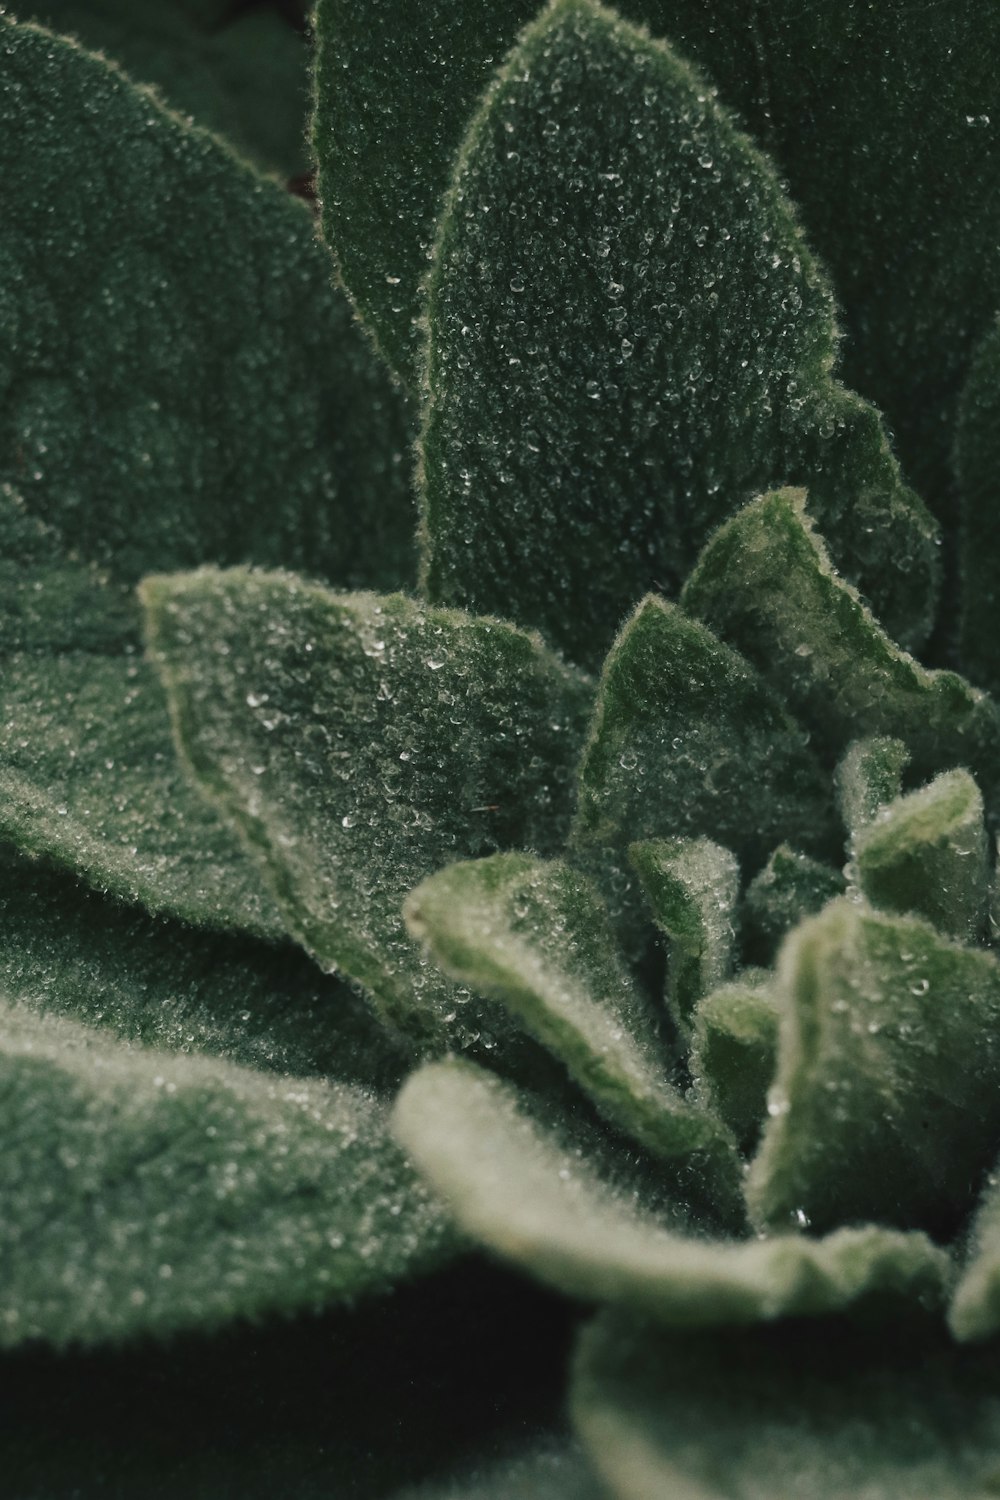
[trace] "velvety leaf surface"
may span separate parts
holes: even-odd
[[[15,10],[19,20],[39,22],[56,32],[69,35],[121,65],[136,82],[156,86],[168,105],[221,135],[264,168],[292,177],[305,172],[306,51],[303,39],[275,11],[263,8],[234,20],[232,6],[219,7],[219,15],[197,14],[179,0],[162,0],[156,5],[137,5],[126,0],[20,0]]]
[[[408,1489],[393,1496],[391,1500],[600,1500],[608,1494],[575,1443],[550,1441],[514,1454],[500,1463],[482,1465],[447,1484],[434,1483]]]
[[[915,769],[931,771],[963,761],[992,785],[997,775],[1000,716],[994,703],[952,671],[929,671],[895,645],[855,590],[837,573],[807,511],[805,492],[781,489],[747,505],[712,537],[683,591],[682,606],[746,655],[799,715],[834,751],[860,735],[900,737],[912,753]]]
[[[924,1236],[874,1228],[840,1230],[823,1241],[787,1234],[768,1239],[715,1241],[689,1231],[676,1210],[658,1212],[651,1192],[641,1207],[633,1181],[602,1171],[602,1155],[560,1133],[559,1121],[533,1114],[527,1098],[494,1076],[463,1062],[428,1064],[408,1080],[396,1104],[393,1127],[409,1154],[470,1237],[567,1294],[590,1300],[608,1300],[633,1306],[655,1321],[678,1326],[752,1322],[794,1313],[812,1315],[841,1309],[870,1295],[888,1297],[896,1293],[938,1306],[949,1277],[949,1259]]]
[[[263,863],[290,930],[320,962],[363,985],[386,1020],[421,1046],[471,1045],[501,1017],[495,1007],[489,1019],[424,960],[402,924],[402,899],[424,876],[453,860],[520,844],[555,852],[567,829],[574,765],[592,695],[588,683],[530,636],[500,622],[421,606],[401,596],[336,595],[288,575],[207,570],[143,583],[152,651],[169,693],[180,744],[199,783],[235,824]]]
[[[930,784],[887,805],[855,841],[854,855],[860,887],[872,904],[887,911],[908,912],[925,917],[944,934],[971,944],[983,936],[989,888],[988,844],[982,797],[974,780],[966,771],[956,770],[939,775]]]
[[[754,1147],[766,1116],[767,1094],[775,1074],[781,1006],[766,974],[748,970],[739,979],[718,987],[700,1001],[695,1012],[690,1057],[690,1073],[697,1093],[730,1129],[743,1150]]]
[[[773,852],[765,866],[748,885],[740,910],[744,950],[756,963],[770,963],[782,938],[804,918],[817,913],[832,899],[845,891],[845,880],[840,871],[782,844]]]
[[[943,1339],[823,1326],[821,1337],[809,1326],[694,1336],[644,1330],[636,1320],[606,1315],[586,1331],[578,1354],[572,1398],[573,1415],[590,1457],[617,1500],[760,1500],[952,1500],[983,1500],[995,1493],[1000,1462],[1000,1404],[996,1396],[995,1353],[958,1351]]]
[[[454,1239],[443,1216],[386,1134],[384,1106],[376,1096],[348,1085],[315,1079],[283,1079],[212,1059],[127,1047],[78,1023],[5,1005],[0,1016],[0,1085],[7,1124],[1,1164],[5,1209],[0,1234],[5,1271],[0,1297],[0,1342],[8,1345],[36,1337],[63,1344],[213,1326],[234,1318],[305,1308],[385,1286],[444,1257]]]
[[[845,900],[805,923],[789,938],[779,961],[777,991],[782,1010],[777,1074],[768,1107],[770,1117],[746,1187],[753,1219],[772,1226],[807,1221],[819,1232],[841,1223],[873,1220],[947,1233],[970,1205],[979,1179],[994,1159],[1000,1127],[1000,1052],[997,1041],[1000,1018],[1000,966],[990,953],[952,945],[919,919],[887,917]]]
[[[852,742],[837,767],[835,782],[839,810],[851,842],[875,819],[883,808],[900,796],[902,789],[902,775],[909,762],[909,752],[901,740],[876,736]]]
[[[716,1182],[715,1197],[734,1204],[738,1201],[738,1168],[730,1140],[715,1117],[688,1104],[669,1080],[667,1059],[653,1019],[618,950],[605,906],[589,881],[562,861],[543,862],[521,854],[500,854],[489,859],[452,866],[422,882],[405,905],[408,926],[448,975],[476,992],[494,997],[563,1062],[570,1074],[609,1121],[683,1174]]]
[[[830,817],[828,783],[807,745],[807,737],[746,660],[673,605],[652,596],[645,600],[624,628],[607,659],[599,686],[594,721],[581,764],[579,801],[573,837],[579,849],[601,850],[602,862],[624,864],[626,847],[633,842],[665,836],[707,837],[734,851],[752,870],[785,834],[821,847],[835,837]],[[745,816],[748,803],[755,808],[752,821]]]
[[[660,839],[631,845],[629,852],[656,924],[668,939],[667,1000],[682,1034],[689,1033],[694,1006],[701,997],[729,977],[732,968],[736,905],[739,892],[739,869],[735,857],[727,850],[707,839]]]
[[[997,528],[997,475],[1000,468],[1000,322],[995,321],[979,345],[962,391],[956,445],[957,473],[962,509],[960,565],[962,581],[960,643],[963,663],[974,681],[991,690],[1000,690],[1000,651],[997,644],[996,623],[1000,569],[1000,539]]]
[[[594,664],[604,654],[623,615],[647,589],[676,592],[712,528],[755,492],[775,482],[809,482],[816,512],[844,569],[871,596],[895,634],[919,642],[929,625],[936,562],[931,517],[903,483],[876,413],[834,381],[833,303],[772,171],[677,55],[588,0],[556,0],[522,35],[468,128],[443,215],[428,292],[429,350],[422,458],[426,587],[438,602],[502,614],[537,626],[576,660]]]
[[[28,1009],[67,1016],[103,1028],[129,1044],[216,1055],[235,1063],[285,1073],[332,1075],[348,1081],[390,1089],[398,1084],[402,1062],[364,1005],[347,987],[324,975],[296,948],[250,941],[245,934],[222,936],[161,920],[77,886],[69,877],[10,855],[0,862],[0,990]]]
[[[949,1315],[949,1323],[954,1336],[963,1341],[986,1339],[995,1334],[1000,1325],[1000,1178],[995,1171],[988,1175],[981,1201],[969,1233],[962,1274],[956,1287]]]

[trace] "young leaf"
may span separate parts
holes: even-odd
[[[872,904],[885,910],[922,915],[946,935],[970,944],[982,936],[986,915],[989,879],[987,838],[982,797],[974,780],[966,771],[958,770],[941,774],[928,785],[889,804],[855,841],[854,856],[861,890]]]
[[[955,1337],[964,1341],[980,1340],[992,1337],[1000,1326],[1000,1192],[997,1187],[1000,1180],[994,1171],[988,1176],[986,1186],[969,1235],[964,1267],[956,1288],[949,1314],[949,1324]]]
[[[770,1116],[746,1191],[754,1220],[771,1226],[809,1222],[819,1232],[840,1223],[870,1220],[948,1232],[969,1206],[978,1179],[993,1159],[1000,1122],[1000,966],[991,954],[950,944],[920,919],[886,917],[844,900],[802,925],[787,941],[778,965],[778,994],[782,1009],[777,1075],[768,1106]]]
[[[960,637],[962,659],[973,680],[990,690],[1000,690],[1000,659],[995,630],[1000,566],[996,532],[997,476],[1000,458],[1000,321],[996,319],[975,353],[961,397],[957,435],[956,456],[962,512],[960,567],[962,583]]]
[[[307,171],[305,138],[306,50],[302,39],[275,11],[262,7],[253,14],[234,18],[232,5],[219,7],[219,15],[196,14],[180,0],[161,0],[156,6],[137,6],[126,0],[18,0],[18,20],[35,22],[69,36],[120,64],[135,81],[157,87],[171,107],[221,135],[265,169],[273,169],[290,178]]]
[[[903,774],[911,756],[902,741],[885,737],[874,737],[852,742],[838,765],[835,778],[838,806],[851,843],[878,815],[883,808],[901,795]]]
[[[0,1228],[4,1275],[0,1293],[0,1345],[39,1339],[61,1345],[217,1326],[232,1319],[307,1308],[381,1288],[444,1259],[454,1247],[454,1234],[385,1131],[385,1107],[375,1096],[343,1083],[277,1077],[210,1059],[125,1047],[62,1017],[41,1017],[7,1004],[0,1012],[0,1086],[7,1125],[0,1169],[5,1209]]]
[[[766,865],[750,883],[745,893],[741,911],[745,952],[757,963],[770,964],[781,939],[804,918],[818,913],[827,903],[845,891],[845,879],[839,871],[782,844],[771,855]]]
[[[606,1492],[596,1479],[592,1469],[574,1442],[550,1440],[543,1443],[535,1443],[498,1463],[477,1466],[475,1471],[446,1484],[429,1483],[394,1494],[390,1500],[606,1500]]]
[[[408,422],[405,405],[373,358],[343,298],[333,292],[307,208],[245,166],[207,133],[187,126],[103,60],[36,27],[1,19],[0,156],[5,208],[0,236],[4,337],[0,358],[0,479],[19,488],[30,513],[55,526],[84,557],[108,566],[115,581],[132,583],[152,568],[192,567],[205,560],[303,567],[349,586],[397,586],[408,578],[413,523],[407,470]]]
[[[781,489],[748,504],[712,537],[683,591],[682,607],[744,653],[788,700],[793,710],[836,751],[858,736],[895,736],[905,741],[918,771],[933,772],[957,761],[967,763],[992,786],[997,777],[1000,715],[994,703],[952,671],[929,671],[897,647],[875,619],[856,591],[838,575],[807,512],[805,492]]]
[[[689,1067],[696,1092],[732,1132],[742,1149],[754,1147],[766,1116],[767,1093],[774,1077],[781,1008],[766,972],[758,977],[749,969],[737,980],[721,986],[700,1001],[695,1011]]]
[[[600,661],[623,615],[646,590],[676,591],[712,528],[768,483],[807,482],[837,558],[898,636],[919,642],[929,626],[935,564],[934,523],[901,478],[876,413],[834,381],[833,303],[772,170],[710,96],[707,86],[672,51],[588,0],[555,0],[525,32],[491,85],[463,141],[443,215],[428,287],[429,352],[422,448],[426,588],[437,602],[504,614],[539,627],[576,661]]]
[[[425,880],[410,896],[405,907],[408,926],[449,976],[476,991],[494,997],[564,1063],[569,1073],[609,1121],[678,1171],[718,1180],[717,1194],[738,1201],[737,1163],[730,1140],[713,1115],[692,1107],[669,1081],[661,1039],[617,947],[605,907],[589,881],[563,862],[544,862],[519,854],[505,854],[449,867]]]
[[[79,887],[66,876],[13,856],[0,862],[0,991],[27,1009],[67,1016],[105,1029],[126,1043],[183,1052],[204,1052],[242,1065],[295,1074],[325,1074],[350,1082],[387,1089],[397,1087],[403,1063],[358,996],[325,975],[296,948],[252,942],[246,937],[208,933],[150,916]]]
[[[681,1327],[768,1320],[787,1314],[816,1315],[843,1309],[874,1294],[894,1294],[939,1306],[949,1279],[949,1258],[922,1236],[872,1227],[841,1231],[817,1242],[794,1234],[747,1241],[713,1241],[690,1231],[675,1209],[658,1211],[647,1188],[645,1208],[639,1206],[635,1182],[615,1173],[587,1143],[560,1133],[559,1122],[534,1116],[528,1099],[499,1078],[469,1064],[455,1061],[426,1065],[407,1080],[395,1106],[394,1129],[418,1167],[448,1204],[460,1227],[476,1241],[571,1296],[629,1305],[656,1322]]]
[[[995,1351],[958,1351],[945,1340],[885,1329],[863,1330],[825,1325],[820,1338],[811,1327],[748,1330],[711,1336],[671,1335],[643,1328],[637,1319],[606,1314],[585,1333],[578,1353],[572,1396],[573,1416],[592,1462],[616,1499],[743,1500],[753,1498],[834,1500],[982,1500],[995,1493],[1000,1459],[1000,1419],[995,1392]]]
[[[579,849],[598,849],[623,864],[627,844],[666,835],[714,839],[754,868],[785,834],[820,849],[835,836],[829,815],[827,781],[807,746],[806,737],[748,662],[673,605],[651,595],[629,620],[608,656],[600,682],[593,725],[581,764],[579,803],[572,837]],[[752,821],[744,813],[749,803],[755,808]]]
[[[736,907],[739,890],[738,862],[730,852],[707,839],[662,839],[633,844],[628,851],[655,921],[668,940],[667,999],[682,1035],[689,1034],[694,1008],[701,997],[729,977],[732,967]]]
[[[207,570],[146,581],[142,587],[153,655],[167,688],[181,747],[199,784],[240,830],[269,876],[289,929],[325,967],[334,967],[364,986],[387,1021],[422,1046],[470,1045],[489,1026],[464,995],[431,969],[402,924],[402,898],[427,874],[452,860],[521,844],[554,853],[568,826],[572,773],[592,695],[588,682],[546,650],[538,639],[501,622],[423,607],[401,596],[335,595],[291,576]]]

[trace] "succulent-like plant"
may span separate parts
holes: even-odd
[[[517,1497],[984,1497],[1000,1485],[994,1334],[1000,1329],[1000,906],[991,845],[1000,805],[1000,655],[991,612],[999,561],[992,510],[1000,399],[998,183],[991,116],[1000,18],[980,2],[915,16],[906,4],[747,7],[636,0],[620,16],[589,0],[317,3],[314,137],[322,231],[278,179],[299,178],[296,9],[175,0],[146,13],[119,0],[39,0],[0,22],[2,322],[0,804],[1,1341],[12,1372],[39,1358],[51,1383],[85,1351],[115,1347],[147,1371],[193,1336],[213,1359],[248,1319],[293,1363],[315,1337],[303,1315],[338,1307],[340,1340],[355,1356],[394,1290],[465,1315],[475,1248],[600,1313],[582,1333],[569,1384],[572,1423],[485,1472],[497,1443],[363,1453],[342,1422],[335,1470],[313,1459],[308,1430],[189,1471],[187,1492],[376,1495],[464,1462],[480,1471],[447,1494]],[[164,1494],[152,1468],[114,1461],[84,1494]],[[58,1492],[25,1442],[11,1449],[19,1496]],[[520,1321],[514,1383],[542,1356]]]

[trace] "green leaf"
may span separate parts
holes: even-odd
[[[542,1119],[511,1085],[467,1063],[451,1061],[426,1066],[409,1078],[395,1106],[394,1129],[419,1169],[448,1204],[461,1229],[488,1248],[572,1297],[619,1302],[662,1324],[688,1326],[764,1321],[787,1314],[815,1315],[840,1310],[868,1296],[918,1298],[933,1308],[940,1304],[949,1278],[949,1258],[924,1236],[875,1228],[843,1230],[821,1241],[790,1234],[748,1241],[716,1241],[691,1232],[673,1205],[657,1206],[655,1191],[637,1189],[636,1182],[581,1134],[569,1135],[563,1122]]]
[[[707,837],[730,849],[752,868],[786,835],[821,849],[835,837],[830,818],[827,782],[807,745],[807,739],[749,663],[674,606],[651,595],[627,623],[609,655],[601,678],[592,730],[581,764],[579,804],[572,838],[581,850],[599,850],[602,862],[624,865],[627,844],[663,836]],[[752,821],[745,816],[748,804],[755,808]]]
[[[604,654],[623,614],[645,591],[676,592],[711,530],[746,499],[769,484],[806,481],[837,558],[899,636],[919,642],[929,626],[936,565],[933,522],[901,478],[876,413],[834,381],[833,303],[773,171],[710,96],[707,86],[671,51],[587,0],[555,0],[522,35],[467,130],[446,202],[428,286],[429,353],[422,451],[426,588],[433,599],[534,624],[576,660],[593,664]]]
[[[807,916],[815,915],[832,899],[845,891],[845,879],[839,871],[782,844],[771,855],[766,865],[747,886],[741,910],[745,951],[757,962],[769,964],[782,938]]]
[[[972,944],[983,936],[989,889],[988,845],[982,797],[969,772],[957,770],[938,775],[930,784],[889,804],[855,841],[854,854],[860,887],[872,904],[888,911],[907,912],[924,917],[946,935]]]
[[[932,1500],[983,1500],[996,1493],[1000,1469],[1000,1414],[996,1400],[995,1351],[962,1351],[925,1331],[867,1330],[824,1326],[820,1337],[809,1327],[728,1332],[714,1336],[670,1335],[643,1328],[638,1321],[608,1314],[586,1331],[577,1357],[572,1399],[573,1415],[588,1454],[616,1500],[737,1500],[799,1500]]]
[[[1000,689],[1000,652],[997,647],[995,624],[998,599],[997,579],[1000,567],[996,530],[997,477],[1000,455],[1000,320],[996,320],[977,348],[961,396],[957,431],[956,458],[962,513],[960,540],[961,599],[960,640],[962,660],[974,681],[991,690]]]
[[[766,1116],[767,1094],[775,1074],[781,1006],[770,984],[772,975],[746,970],[737,979],[714,990],[700,1001],[695,1011],[690,1060],[691,1074],[696,1092],[733,1133],[742,1150],[754,1148]]]
[[[0,244],[5,336],[0,364],[1,478],[20,490],[30,513],[58,527],[68,544],[130,584],[152,568],[192,567],[205,560],[303,567],[347,585],[397,586],[406,575],[413,525],[405,456],[409,438],[405,407],[374,360],[343,299],[330,289],[327,257],[315,243],[309,210],[245,166],[203,131],[186,127],[99,58],[31,26],[2,21],[3,86],[0,90],[0,165],[6,206]]]
[[[964,761],[992,787],[998,775],[997,744],[1000,739],[1000,715],[994,703],[952,671],[929,671],[897,647],[875,619],[857,592],[838,575],[807,512],[805,492],[781,489],[747,505],[712,537],[683,591],[682,607],[744,653],[833,752],[860,736],[893,736],[902,739],[912,754],[915,771],[929,773]]]
[[[531,636],[501,622],[423,607],[401,596],[336,595],[288,575],[206,571],[143,583],[152,651],[170,697],[179,743],[199,784],[240,830],[273,885],[288,928],[319,961],[363,985],[386,1020],[422,1047],[471,1046],[503,1018],[494,1006],[488,1016],[430,968],[402,926],[402,899],[426,874],[454,860],[521,844],[554,853],[567,831],[574,765],[592,697],[590,685]]]
[[[433,1483],[408,1489],[393,1496],[391,1500],[601,1500],[607,1493],[598,1483],[591,1468],[575,1443],[550,1441],[531,1445],[500,1462],[482,1465],[447,1484]]]
[[[494,997],[565,1064],[567,1071],[609,1121],[678,1171],[714,1182],[716,1198],[739,1201],[737,1161],[727,1134],[712,1115],[691,1106],[669,1081],[664,1045],[648,1006],[635,985],[617,947],[605,907],[589,881],[563,862],[544,862],[521,854],[501,854],[488,859],[451,866],[425,880],[411,895],[406,906],[407,925],[449,976],[479,993]]]
[[[873,737],[856,741],[849,745],[837,768],[835,781],[839,811],[852,844],[854,840],[879,814],[883,808],[901,795],[903,773],[909,763],[909,751],[902,741],[885,737]]]
[[[872,1220],[948,1233],[971,1204],[978,1178],[992,1162],[1000,1125],[1000,1049],[996,1041],[1000,1019],[1000,966],[990,953],[955,946],[917,918],[890,918],[844,900],[802,925],[785,944],[778,966],[778,994],[782,1009],[777,1077],[768,1104],[770,1118],[746,1188],[754,1221],[771,1226],[807,1222],[820,1232],[839,1223]]]
[[[985,1188],[968,1236],[962,1273],[955,1290],[949,1314],[949,1325],[954,1336],[963,1341],[977,1341],[992,1337],[1000,1326],[1000,1178],[993,1171],[988,1175]]]
[[[263,9],[233,20],[231,6],[218,7],[220,15],[195,14],[182,0],[161,0],[156,6],[137,6],[125,0],[18,0],[18,20],[37,22],[59,33],[67,34],[121,65],[135,81],[156,87],[170,106],[226,138],[265,169],[279,170],[288,178],[306,172],[308,164],[305,151],[306,51],[303,40],[274,10]]]
[[[738,862],[729,851],[707,839],[659,839],[631,845],[629,857],[637,873],[657,926],[668,938],[667,999],[682,1036],[689,1034],[694,1006],[702,996],[728,978],[732,970],[739,877]]]
[[[9,854],[0,861],[0,991],[30,1010],[67,1016],[106,1029],[122,1041],[182,1052],[205,1052],[242,1065],[295,1074],[328,1074],[347,1081],[390,1089],[398,1084],[402,1063],[362,1003],[347,987],[321,974],[306,956],[290,946],[250,942],[246,935],[217,935],[161,920],[83,889],[63,875]]]
[[[280,1078],[211,1059],[123,1046],[82,1025],[7,1005],[0,1012],[0,1086],[8,1125],[0,1166],[5,1210],[0,1230],[4,1275],[0,1296],[0,1343],[9,1346],[35,1338],[62,1345],[218,1326],[235,1318],[303,1309],[383,1288],[446,1257],[454,1239],[440,1208],[421,1187],[385,1131],[385,1105],[370,1093],[331,1080]]]

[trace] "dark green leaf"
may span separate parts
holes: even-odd
[[[949,1316],[949,1323],[954,1336],[964,1341],[984,1339],[995,1335],[1000,1325],[1000,1189],[1000,1177],[995,1171],[988,1176],[980,1205],[972,1224],[963,1271],[956,1288]]]
[[[593,728],[582,760],[580,796],[573,840],[581,850],[600,851],[600,862],[625,865],[625,849],[631,842],[667,836],[707,837],[732,850],[753,869],[784,835],[820,849],[835,837],[830,816],[828,784],[807,746],[806,737],[748,662],[673,605],[651,596],[635,612],[611,650],[600,682]],[[748,804],[755,810],[752,820],[745,815]]]
[[[577,661],[598,662],[625,612],[646,590],[677,591],[712,528],[769,483],[809,483],[814,505],[840,563],[874,601],[892,630],[910,642],[922,639],[930,622],[936,557],[931,517],[903,483],[876,413],[834,381],[833,305],[772,170],[674,53],[588,0],[555,0],[522,35],[467,130],[445,207],[428,290],[429,350],[423,445],[425,583],[433,599],[535,624]]]
[[[572,1401],[574,1418],[593,1463],[618,1500],[862,1500],[988,1500],[1000,1484],[1000,1409],[996,1397],[996,1352],[961,1351],[922,1328],[912,1332],[824,1327],[820,1337],[808,1326],[684,1336],[646,1330],[636,1320],[607,1315],[586,1331],[577,1360]]]
[[[304,1309],[381,1288],[445,1258],[455,1240],[440,1208],[421,1186],[385,1131],[385,1107],[374,1095],[342,1083],[277,1077],[211,1059],[127,1047],[63,1017],[41,1017],[7,1004],[0,1013],[0,1086],[7,1125],[0,1167],[4,1205],[0,1241],[4,1272],[0,1296],[0,1344],[40,1338],[60,1345],[218,1325],[235,1318]]]
[[[739,875],[737,861],[729,851],[707,839],[662,839],[633,844],[628,851],[655,921],[668,940],[667,999],[681,1035],[689,1034],[694,1006],[701,997],[729,977],[732,968]]]
[[[606,1493],[575,1443],[549,1441],[516,1453],[502,1462],[482,1465],[447,1484],[429,1484],[394,1495],[391,1500],[602,1500]]]
[[[484,1070],[453,1061],[428,1065],[410,1077],[397,1101],[393,1126],[411,1157],[449,1206],[461,1228],[490,1249],[571,1296],[629,1304],[659,1323],[690,1326],[762,1321],[788,1314],[816,1315],[839,1310],[873,1294],[918,1299],[935,1308],[941,1303],[951,1273],[948,1257],[923,1236],[872,1227],[842,1231],[819,1241],[788,1233],[769,1239],[717,1241],[692,1233],[675,1208],[659,1207],[649,1187],[637,1192],[636,1180],[583,1135],[569,1133],[550,1111],[534,1113],[528,1097]]]
[[[967,771],[957,770],[938,775],[930,784],[887,805],[855,840],[854,855],[860,887],[872,904],[888,911],[909,912],[926,918],[944,934],[965,942],[974,942],[983,935],[989,887],[988,846],[982,797],[975,782]]]
[[[995,321],[977,351],[961,395],[956,452],[962,510],[961,553],[960,560],[962,584],[960,641],[963,663],[974,680],[990,690],[1000,689],[1000,654],[998,650],[996,624],[1000,562],[997,532],[997,476],[1000,469],[1000,322]]]
[[[900,796],[902,789],[902,776],[909,762],[909,752],[901,740],[883,737],[875,737],[852,742],[838,765],[835,778],[838,806],[851,843],[878,815],[883,808]]]
[[[75,39],[123,66],[135,81],[157,87],[168,105],[221,135],[265,169],[275,169],[290,178],[305,172],[306,49],[302,38],[272,10],[263,8],[234,20],[231,5],[216,7],[220,15],[197,14],[181,0],[158,0],[158,4],[136,5],[128,0],[18,0],[18,20],[37,22]]]
[[[802,925],[789,939],[779,961],[777,990],[782,1009],[777,1076],[768,1104],[770,1117],[748,1181],[748,1199],[755,1221],[772,1226],[808,1222],[819,1232],[840,1223],[870,1220],[949,1232],[972,1203],[978,1179],[993,1160],[1000,1123],[1000,966],[991,954],[950,944],[920,919],[883,917],[854,902],[842,901]]]
[[[834,753],[859,736],[895,736],[905,741],[918,772],[931,772],[958,763],[968,763],[992,789],[1000,766],[1000,716],[994,703],[951,671],[928,671],[894,644],[854,589],[837,574],[807,511],[803,491],[781,490],[754,501],[718,530],[704,551],[682,594],[683,607],[744,653]]]
[[[700,1001],[695,1012],[690,1061],[690,1069],[696,1092],[731,1130],[742,1149],[750,1150],[755,1144],[766,1116],[767,1092],[774,1078],[781,1008],[767,973],[747,970],[737,980],[719,987]]]
[[[782,843],[772,854],[766,865],[747,887],[741,909],[745,952],[756,962],[769,964],[782,938],[805,917],[818,913],[832,899],[845,891],[844,875],[830,865],[818,862]]]
[[[655,1023],[618,950],[605,907],[589,881],[563,862],[544,862],[521,854],[501,854],[488,859],[451,866],[423,882],[410,896],[405,910],[410,931],[427,945],[434,959],[453,979],[497,1000],[559,1058],[606,1119],[678,1170],[712,1182],[716,1201],[738,1203],[738,1168],[732,1144],[714,1116],[690,1105],[669,1081],[667,1059]]]
[[[473,1045],[501,1017],[494,1006],[489,1019],[463,992],[437,975],[402,926],[402,899],[423,877],[452,860],[523,844],[554,853],[567,830],[574,765],[592,697],[590,686],[533,637],[502,623],[421,606],[400,596],[335,595],[288,575],[207,571],[144,582],[153,656],[167,685],[181,746],[200,785],[240,830],[263,864],[291,931],[321,963],[364,985],[385,1019],[422,1046]]]
[[[402,1063],[360,1000],[345,986],[324,975],[297,949],[202,932],[145,914],[77,887],[70,878],[10,855],[0,862],[0,991],[31,1010],[66,1015],[107,1029],[125,1042],[184,1052],[206,1052],[239,1064],[297,1074],[327,1074],[352,1082],[390,1088],[398,1084]]]

